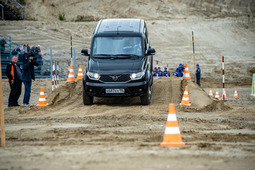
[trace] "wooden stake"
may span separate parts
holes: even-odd
[[[73,65],[72,50],[72,36],[70,37],[71,49],[71,65]]]
[[[192,32],[192,39],[193,49],[193,53],[194,67],[194,71],[195,79],[195,83],[197,83],[196,78],[196,70],[195,57],[195,52],[194,43],[194,39],[193,30]]]
[[[1,125],[1,146],[4,147],[5,147],[5,133],[4,118],[4,114],[3,103],[3,99],[2,84],[2,78],[1,63],[1,51],[0,54],[0,107],[1,105],[0,109]]]

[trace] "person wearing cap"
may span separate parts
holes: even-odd
[[[201,74],[201,70],[198,63],[197,65],[196,63],[196,69],[197,67],[196,72],[196,77],[197,83],[200,87],[200,80]]]
[[[35,48],[34,54],[36,57],[39,53],[40,51],[41,53],[40,45],[39,45]]]
[[[29,103],[31,90],[32,82],[32,80],[35,80],[34,66],[38,66],[39,65],[36,61],[34,57],[34,54],[30,53],[27,55],[26,55],[23,61],[23,69],[22,80],[24,84],[25,88],[25,91],[23,101],[23,106],[32,106]]]
[[[160,66],[159,68],[158,66],[158,77],[160,77],[164,76],[162,71]]]
[[[185,67],[183,63],[181,66],[183,74],[184,74]]]
[[[179,66],[173,74],[175,76],[179,77],[183,77],[183,64],[180,63]]]
[[[152,73],[154,77],[157,77],[157,67],[154,67],[154,69]]]
[[[170,77],[170,71],[167,70],[167,67],[164,67],[163,76],[168,77]]]

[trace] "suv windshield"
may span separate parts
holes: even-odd
[[[95,37],[92,51],[92,55],[95,56],[102,56],[130,55],[142,56],[142,50],[141,46],[142,46],[141,38],[139,37]]]

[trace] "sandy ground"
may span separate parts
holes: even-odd
[[[182,81],[178,78],[156,78],[153,85],[152,104],[148,106],[141,106],[138,98],[96,98],[94,106],[86,106],[82,104],[81,89],[82,85],[81,81],[74,83],[64,84],[58,89],[48,95],[47,99],[49,106],[43,108],[27,107],[5,108],[7,148],[0,148],[0,168],[5,169],[119,169],[234,169],[254,169],[255,137],[254,121],[255,111],[254,105],[255,101],[249,98],[250,88],[239,88],[239,99],[234,99],[230,94],[234,89],[227,89],[228,101],[224,104],[208,96],[206,87],[205,91],[190,81]],[[164,131],[169,102],[174,102],[183,141],[187,144],[183,147],[160,147],[159,143],[163,140]],[[182,97],[183,88],[186,84],[190,89],[189,95],[192,106],[189,108],[178,106]],[[164,83],[165,88],[161,89]]]
[[[175,1],[142,1],[138,0],[124,1],[105,0],[101,1],[62,0],[50,1],[46,0],[40,1],[26,0],[25,16],[39,21],[0,21],[0,34],[11,35],[14,42],[41,45],[44,59],[49,59],[50,49],[53,48],[53,58],[59,61],[61,66],[65,69],[65,77],[60,81],[61,87],[51,92],[51,79],[37,80],[33,82],[30,103],[34,105],[38,103],[40,88],[43,86],[49,106],[41,108],[33,107],[23,107],[7,108],[8,103],[9,87],[7,80],[2,80],[3,89],[6,135],[6,148],[0,148],[0,169],[204,169],[255,169],[255,98],[250,98],[251,88],[251,76],[255,71],[255,43],[254,0],[218,1],[196,0],[185,1],[181,0]],[[152,90],[152,103],[148,106],[141,106],[139,98],[95,98],[95,104],[91,106],[84,106],[82,102],[82,81],[65,84],[68,72],[67,63],[70,59],[70,36],[73,35],[73,46],[76,50],[77,62],[85,69],[87,61],[87,57],[80,55],[79,51],[83,48],[89,48],[92,34],[98,19],[107,18],[145,18],[148,27],[151,45],[158,52],[154,57],[154,66],[159,60],[159,65],[163,67],[167,65],[172,73],[179,63],[189,63],[189,67],[193,81],[193,62],[191,36],[191,30],[195,33],[196,62],[201,65],[202,73],[201,88],[190,81],[182,81],[178,78],[155,78]],[[163,139],[169,103],[174,103],[182,138],[186,145],[182,147],[164,147],[158,146]],[[225,55],[225,74],[227,98],[226,103],[207,96],[211,87],[214,94],[217,88],[222,94],[221,55]],[[188,85],[191,107],[179,106],[185,85]],[[65,12],[66,22],[58,21],[58,14]],[[234,89],[238,89],[239,99],[234,99]],[[80,15],[83,22],[74,22]],[[24,86],[19,102],[22,105]]]

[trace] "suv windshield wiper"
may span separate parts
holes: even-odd
[[[131,54],[96,54],[92,57],[102,59],[126,59],[135,57],[139,58],[140,57],[139,55]]]
[[[102,59],[109,59],[114,58],[113,55],[109,54],[96,54],[92,57]]]
[[[119,58],[128,58],[135,57],[139,58],[141,56],[134,54],[116,54],[112,56],[118,56],[116,57]],[[120,56],[122,57],[117,57]]]

